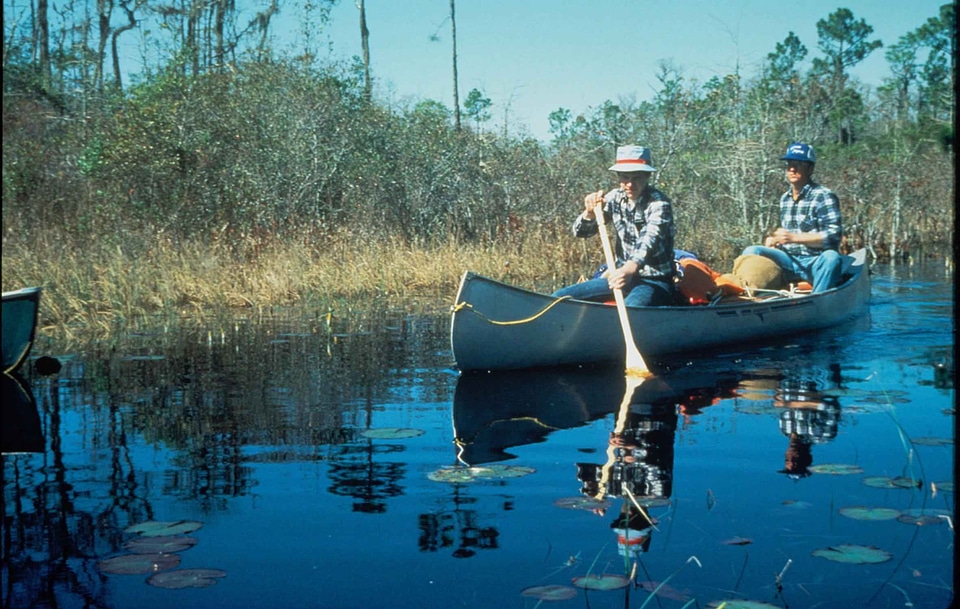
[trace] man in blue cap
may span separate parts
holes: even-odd
[[[758,254],[771,259],[786,271],[812,284],[814,292],[821,292],[835,287],[839,282],[842,269],[841,257],[839,251],[842,235],[842,224],[838,198],[834,192],[812,180],[816,159],[815,149],[809,144],[796,142],[789,145],[785,155],[780,158],[786,162],[786,179],[792,188],[782,195],[780,202],[781,226],[765,239],[764,246],[749,246],[743,251],[743,255]]]

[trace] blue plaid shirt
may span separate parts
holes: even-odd
[[[668,277],[674,274],[673,248],[675,231],[671,201],[666,195],[651,185],[647,185],[636,204],[631,208],[625,191],[621,189],[610,191],[605,197],[605,218],[613,223],[617,235],[615,252],[618,268],[628,259],[638,264],[638,275],[645,277]],[[573,234],[577,237],[587,237],[598,234],[598,223],[594,220],[586,220],[581,213],[573,224]]]
[[[781,223],[783,228],[796,233],[820,232],[824,234],[823,244],[818,250],[801,244],[784,244],[783,249],[794,255],[816,256],[823,250],[839,250],[842,236],[842,226],[839,199],[833,191],[813,181],[807,183],[801,191],[799,198],[795,201],[790,190],[783,194],[780,201]]]

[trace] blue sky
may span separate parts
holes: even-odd
[[[548,138],[548,114],[561,106],[579,114],[608,100],[650,99],[658,85],[656,77],[661,59],[673,62],[688,78],[703,82],[713,76],[731,73],[739,64],[742,75],[753,77],[769,52],[793,30],[808,49],[808,59],[819,55],[816,22],[843,6],[874,28],[874,37],[888,46],[938,13],[945,0],[863,0],[841,3],[813,0],[782,2],[771,0],[676,0],[669,2],[646,0],[458,0],[456,6],[460,103],[472,88],[480,88],[493,103],[488,128],[502,129],[506,110],[509,128],[515,133],[524,128],[538,138]],[[449,0],[365,0],[376,96],[393,102],[433,99],[452,105],[452,72],[450,53]],[[358,12],[353,0],[340,0],[326,29],[334,58],[361,55]],[[875,86],[889,75],[882,47],[851,72],[862,81]],[[435,32],[441,40],[430,41]]]

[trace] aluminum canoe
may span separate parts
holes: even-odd
[[[588,364],[609,364],[625,361],[625,346],[616,308],[612,305],[571,299],[561,299],[510,285],[467,271],[463,276],[452,310],[451,347],[457,366],[461,371],[523,369]],[[773,293],[762,299],[704,306],[628,307],[628,314],[636,345],[645,358],[737,347],[748,343],[780,340],[787,336],[814,331],[840,324],[866,313],[870,295],[870,282],[866,251],[859,250],[844,258],[844,272],[840,286],[817,294]]]
[[[2,357],[3,373],[8,374],[17,370],[30,353],[35,337],[41,291],[41,287],[33,287],[2,293]]]

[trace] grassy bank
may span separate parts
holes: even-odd
[[[551,290],[591,271],[602,257],[599,240],[573,240],[565,226],[527,230],[487,244],[451,242],[418,246],[395,242],[371,241],[345,232],[331,237],[276,240],[263,239],[244,243],[174,243],[159,237],[126,239],[122,245],[110,245],[96,239],[80,244],[66,242],[53,234],[35,236],[29,243],[9,240],[3,247],[3,291],[37,285],[44,286],[40,320],[43,333],[54,336],[108,334],[122,328],[136,327],[159,320],[246,310],[260,311],[277,307],[301,307],[324,312],[348,303],[359,307],[365,302],[416,298],[441,308],[451,305],[461,274],[467,269],[524,286]]]

